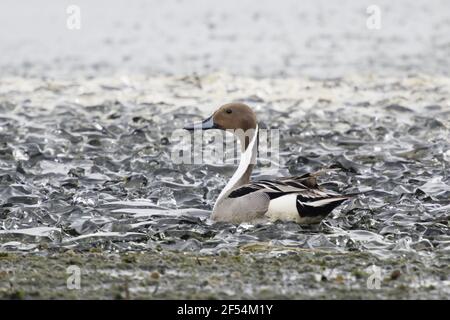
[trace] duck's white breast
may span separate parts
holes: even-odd
[[[265,215],[271,220],[275,221],[276,220],[290,221],[294,221],[298,223],[300,222],[300,217],[298,213],[296,204],[297,196],[296,194],[289,194],[284,196],[279,197],[270,201],[268,209]]]

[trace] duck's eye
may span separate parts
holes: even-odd
[[[231,109],[227,109],[226,112],[226,113],[231,114],[232,112],[232,110]]]

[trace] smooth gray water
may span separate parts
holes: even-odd
[[[449,75],[450,40],[448,36],[450,28],[450,3],[445,0],[392,1],[388,0],[368,1],[287,0],[271,1],[232,0],[219,3],[203,0],[137,0],[131,1],[91,0],[42,0],[37,3],[24,0],[2,0],[0,4],[0,73],[5,74],[66,77],[79,74],[93,76],[121,73],[178,75],[224,71],[237,75],[256,76],[309,76],[327,78],[362,73],[386,74],[425,73],[439,75]],[[81,30],[71,30],[66,28],[66,8],[74,3],[81,8]],[[370,30],[366,27],[367,7],[373,4],[378,5],[381,11],[381,30]]]

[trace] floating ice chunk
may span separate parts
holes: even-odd
[[[443,157],[445,161],[450,162],[450,149],[448,150],[447,151],[443,153]]]
[[[434,177],[420,187],[420,191],[421,190],[429,195],[438,196],[446,192],[450,191],[450,186],[445,183],[442,181],[442,177]]]
[[[61,229],[60,228],[50,227],[33,227],[35,228],[31,228],[12,230],[0,230],[0,235],[9,234],[21,234],[30,236],[43,237],[47,237],[51,238],[55,231],[56,232],[60,233]]]

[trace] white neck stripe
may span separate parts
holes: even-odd
[[[216,207],[217,203],[228,193],[232,190],[247,170],[248,166],[253,163],[255,163],[257,151],[257,147],[256,143],[258,134],[258,125],[256,125],[255,132],[245,152],[241,153],[241,157],[239,165],[237,169],[227,184],[221,192],[216,201],[214,207]],[[245,141],[240,142],[245,144]]]

